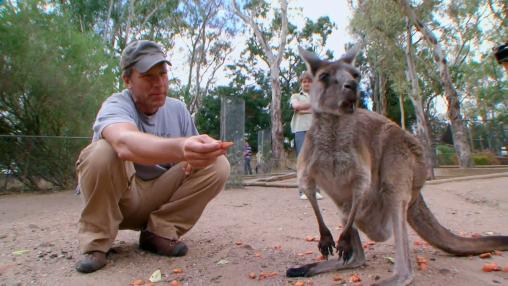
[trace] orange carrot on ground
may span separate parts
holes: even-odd
[[[257,275],[255,272],[251,272],[248,274],[249,278],[254,279],[256,279]]]
[[[499,266],[494,262],[490,263],[487,263],[483,265],[482,270],[485,272],[499,271],[501,270]]]
[[[487,252],[488,253],[483,253],[478,256],[483,259],[484,259],[492,257],[492,254]]]
[[[132,280],[131,285],[136,286],[140,286],[145,284],[144,280],[138,279],[137,279],[133,281]]]
[[[353,281],[353,283],[362,281],[360,276],[357,274],[353,274],[354,275],[351,275],[350,280],[352,283]]]

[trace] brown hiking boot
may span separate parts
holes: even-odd
[[[76,264],[76,269],[78,272],[85,273],[89,273],[93,272],[102,268],[106,265],[106,254],[102,252],[98,251],[92,251],[82,255],[82,259]]]
[[[145,230],[140,232],[139,245],[141,249],[155,253],[161,255],[177,257],[186,255],[188,249],[184,242],[177,240],[171,239],[167,239],[159,236],[151,232]]]

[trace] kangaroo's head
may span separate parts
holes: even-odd
[[[337,61],[332,61],[322,60],[314,54],[299,47],[299,51],[300,55],[307,65],[308,71],[313,75],[313,83],[310,92],[311,105],[314,113],[326,113],[335,115],[339,115],[351,113],[355,111],[357,101],[359,97],[359,91],[358,86],[360,78],[360,71],[352,66],[360,45],[355,46],[357,47],[351,49]]]

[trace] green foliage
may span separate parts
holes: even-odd
[[[0,63],[0,126],[2,134],[15,135],[91,136],[91,127],[97,110],[103,99],[111,94],[114,80],[113,67],[117,66],[117,62],[106,56],[104,44],[93,34],[77,32],[68,26],[69,21],[67,17],[39,8],[37,1],[29,4],[20,4],[14,9],[0,9]],[[68,187],[73,183],[74,171],[73,165],[79,151],[87,142],[60,142],[33,138],[3,141],[1,146],[0,169],[11,169],[15,176],[31,188],[37,188],[35,182],[42,178],[60,187]]]
[[[496,155],[489,151],[480,151],[482,152],[477,152],[473,154],[473,158],[475,165],[499,165],[500,163],[499,159],[496,156]]]
[[[306,66],[298,54],[297,49],[299,45],[316,53],[325,58],[329,59],[333,58],[333,52],[323,49],[335,25],[329,17],[320,17],[315,22],[307,18],[304,27],[300,30],[295,26],[288,22],[288,44],[283,58],[284,63],[281,65],[280,78],[281,90],[282,94],[281,99],[281,114],[282,118],[285,149],[289,148],[290,142],[293,138],[290,128],[290,123],[293,111],[289,103],[290,96],[294,93],[299,92],[300,88],[298,80],[299,76],[306,70]],[[255,116],[255,120],[261,120],[265,115],[269,115],[269,107],[271,91],[271,87],[269,71],[259,66],[259,59],[267,61],[266,56],[258,44],[253,36],[248,39],[246,48],[241,54],[239,62],[233,66],[229,66],[234,87],[245,91],[250,89],[253,82],[259,88],[259,93],[256,98],[259,99],[252,103],[258,105],[257,112],[260,114]],[[248,125],[250,120],[246,117],[246,131],[249,137],[249,142],[254,149],[256,144],[253,144],[257,139],[255,132],[259,130],[270,126],[269,118],[265,121],[260,122],[251,130]],[[269,30],[273,30],[278,23],[277,17],[272,24],[273,26]],[[276,36],[268,32],[264,34],[267,39]],[[246,100],[247,114],[249,106]]]
[[[437,145],[436,148],[436,152],[438,163],[438,165],[456,165],[458,164],[458,160],[454,147],[450,145]]]

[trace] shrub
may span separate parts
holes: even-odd
[[[451,145],[447,145],[441,144],[443,145],[437,145],[436,148],[436,154],[439,166],[440,165],[457,165],[458,163],[458,158],[455,151],[454,147]]]
[[[473,158],[475,165],[499,165],[501,161],[497,158],[495,154],[490,151],[482,151],[480,152],[476,152],[473,154]]]

